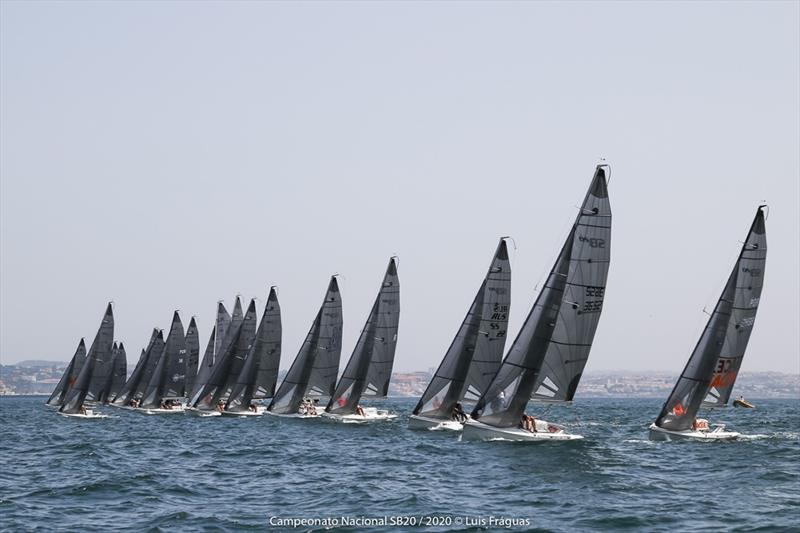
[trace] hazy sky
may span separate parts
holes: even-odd
[[[345,326],[343,365],[378,290],[388,257],[398,253],[402,308],[396,370],[424,369],[437,366],[480,284],[501,234],[515,237],[510,335],[514,337],[573,219],[600,157],[611,162],[612,259],[604,310],[587,369],[681,370],[722,288],[759,202],[770,203],[765,289],[743,370],[800,371],[800,215],[800,8],[798,2],[374,3],[1,2],[1,273],[0,361],[7,364],[28,358],[69,359],[81,335],[93,339],[107,300],[115,300],[116,334],[134,359],[155,325],[168,329],[173,309],[198,317],[204,348],[219,298],[231,307],[234,294],[265,299],[270,285],[279,284],[284,330],[282,369],[291,363],[321,302],[331,273],[341,273]]]

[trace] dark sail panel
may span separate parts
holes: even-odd
[[[739,371],[754,324],[763,286],[766,262],[767,246],[763,205],[758,210],[735,266],[737,278],[732,313],[728,323],[725,339],[712,377],[708,394],[703,405],[705,407],[721,407],[728,403]]]
[[[216,341],[216,324],[212,329],[202,362],[198,369],[193,386],[189,395],[189,399],[196,397],[207,383],[213,368],[214,352]]]
[[[143,351],[130,377],[125,383],[121,390],[114,398],[112,404],[120,406],[127,406],[133,398],[141,380],[142,376],[153,346],[157,339],[160,333],[158,329],[154,328],[147,346]]]
[[[118,346],[115,341],[112,346],[111,357],[111,371],[108,375],[104,384],[102,384],[95,399],[96,402],[105,404],[109,403],[115,363],[118,351]]]
[[[275,290],[271,288],[269,295],[255,339],[247,354],[242,369],[226,403],[225,409],[234,411],[248,409],[252,400],[256,398],[271,397],[275,390],[280,356],[282,327],[281,325],[280,308]]]
[[[255,337],[257,328],[257,315],[255,299],[251,299],[248,309],[244,317],[240,332],[230,356],[229,368],[227,370],[224,387],[219,391],[218,398],[228,398],[235,385],[244,365],[245,360],[255,341]]]
[[[141,407],[148,408],[159,408],[162,400],[182,397],[185,392],[185,379],[186,357],[185,335],[181,319],[177,311],[175,311],[169,333],[161,355],[154,371],[142,397]]]
[[[216,323],[216,331],[215,342],[210,361],[207,362],[210,368],[216,363],[216,359],[221,353],[225,339],[232,321],[232,317],[227,311],[221,300],[218,304]],[[241,316],[241,304],[238,298],[237,298],[234,310],[234,316],[237,316],[237,321]]]
[[[127,359],[125,349],[123,343],[120,342],[116,354],[114,358],[111,385],[107,399],[104,401],[107,403],[115,398],[121,391],[125,383],[127,375]]]
[[[581,208],[544,286],[532,308],[500,369],[488,389],[476,404],[472,417],[486,424],[498,427],[516,427],[535,391],[539,398],[551,400],[571,400],[586,362],[602,308],[609,258],[611,216],[608,195],[605,168],[598,165]]]
[[[112,307],[109,303],[99,329],[87,355],[85,363],[72,388],[67,395],[63,404],[60,408],[61,412],[72,414],[78,413],[83,404],[89,390],[97,363],[108,358],[112,349],[114,333],[114,320]]]
[[[143,365],[142,372],[138,383],[131,397],[140,400],[144,397],[147,387],[152,379],[158,364],[163,354],[165,345],[163,333],[163,330],[159,330],[157,335],[147,355],[147,358]]]
[[[506,240],[501,238],[488,271],[458,332],[430,383],[414,410],[414,414],[435,418],[449,419],[456,403],[466,398],[476,399],[484,392],[496,373],[501,361],[507,335],[507,326],[510,309],[511,272]]]
[[[59,406],[63,403],[65,397],[74,384],[86,359],[86,351],[85,342],[82,337],[78,346],[68,366],[65,370],[58,384],[46,402],[48,405]]]
[[[567,281],[557,320],[545,358],[534,388],[534,399],[542,401],[571,401],[581,378],[599,322],[604,298],[610,260],[611,228],[611,212],[606,185],[604,167],[597,167],[592,186],[587,193],[576,222]]]
[[[186,332],[186,336],[185,341],[187,353],[186,381],[185,385],[186,395],[189,396],[193,390],[198,370],[200,343],[198,328],[197,327],[195,317],[192,317]]]
[[[394,359],[399,320],[399,283],[395,261],[393,257],[389,263],[380,290],[352,355],[346,367],[326,410],[337,414],[350,414],[354,413],[362,395],[386,396]]]
[[[267,409],[278,414],[296,414],[304,397],[316,395],[332,395],[335,384],[341,350],[342,319],[341,298],[336,278],[332,277],[323,303],[290,369]]]

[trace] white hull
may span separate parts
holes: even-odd
[[[91,410],[87,410],[86,414],[76,413],[70,413],[58,412],[58,414],[65,417],[87,419],[97,419],[108,418],[108,415],[103,414],[95,413]]]
[[[649,439],[655,441],[691,440],[698,441],[715,441],[732,440],[738,438],[741,434],[737,432],[725,431],[723,425],[717,425],[714,429],[705,431],[691,430],[685,430],[681,431],[669,430],[659,427],[652,423],[649,428]]]
[[[364,416],[356,414],[341,415],[327,412],[322,412],[322,416],[337,422],[344,423],[354,423],[359,424],[383,421],[390,420],[398,417],[396,414],[392,414],[385,410],[379,410],[376,408],[368,407],[364,409]]]
[[[315,414],[311,414],[289,413],[284,414],[282,413],[277,413],[266,410],[265,409],[264,413],[272,416],[284,418],[304,419],[315,418],[319,418],[322,411],[322,408]]]
[[[462,431],[464,426],[461,422],[450,420],[431,418],[418,415],[410,415],[409,418],[408,425],[409,429],[435,431]]]
[[[176,406],[171,409],[151,408],[137,408],[133,410],[148,415],[174,414],[184,413],[186,407],[182,406]]]
[[[545,421],[537,420],[537,428],[542,428],[542,431],[532,432],[519,428],[500,428],[488,425],[475,420],[469,420],[464,424],[463,437],[464,440],[477,440],[490,441],[494,440],[517,441],[546,442],[582,440],[584,436],[566,433],[561,427],[549,423]],[[556,429],[556,431],[550,431],[550,429]]]
[[[216,410],[203,410],[195,408],[188,407],[181,411],[192,416],[203,417],[217,417],[222,415],[222,413]]]
[[[254,417],[263,416],[265,410],[263,407],[259,407],[255,412],[249,410],[239,411],[224,411],[221,413],[223,416],[236,417]]]

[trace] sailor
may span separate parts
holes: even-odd
[[[223,412],[224,410],[224,402],[220,399],[217,404],[216,406],[216,410],[220,412]]]
[[[355,414],[359,416],[366,417],[365,412],[362,406],[361,405],[357,405],[356,408],[356,412]]]
[[[256,411],[257,413],[257,408],[255,404],[251,402],[248,408],[251,411],[255,413]]]
[[[87,415],[87,410],[83,404],[81,404],[78,409],[79,413],[82,415]]]
[[[451,416],[452,419],[459,422],[465,422],[467,418],[466,414],[461,403],[457,402],[453,408]]]

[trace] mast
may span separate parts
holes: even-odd
[[[610,257],[611,213],[604,165],[598,165],[591,184],[579,212],[545,284],[492,383],[476,404],[472,417],[486,424],[498,427],[516,427],[533,393],[552,397],[571,398],[588,354],[601,312]],[[546,360],[549,365],[545,378],[539,378]],[[543,393],[544,385],[552,394]]]
[[[354,413],[362,395],[383,396],[387,394],[396,347],[400,308],[399,297],[399,282],[395,259],[391,257],[380,289],[355,348],[331,399],[326,407],[326,411],[338,414],[350,414]]]
[[[713,377],[719,386],[717,395],[720,406],[725,403],[735,380],[754,321],[761,292],[766,255],[766,240],[763,205],[758,210],[742,249],[711,316],[682,373],[655,422],[657,426],[668,430],[681,431],[691,429],[698,411],[712,384]]]
[[[281,348],[281,338],[282,330],[280,309],[275,288],[271,287],[255,340],[248,351],[242,368],[235,385],[232,389],[225,407],[226,410],[246,410],[254,398],[260,398],[271,397],[274,393],[276,385]]]
[[[64,402],[60,408],[60,412],[72,414],[79,412],[87,395],[98,360],[102,361],[106,359],[112,348],[114,332],[114,322],[112,306],[110,302],[107,307],[99,329],[87,355],[86,360],[72,388],[67,394]]]
[[[54,406],[61,406],[66,395],[72,387],[75,382],[86,359],[86,350],[84,338],[81,338],[77,348],[68,366],[65,370],[58,384],[46,402],[46,404]]]
[[[333,395],[341,351],[342,320],[341,297],[336,277],[332,275],[324,300],[299,352],[268,408],[270,411],[281,414],[295,414],[305,396]]]
[[[485,277],[457,333],[437,370],[414,410],[414,414],[435,418],[450,419],[454,405],[469,395],[476,400],[486,389],[499,368],[506,340],[510,305],[511,271],[505,236],[499,242]]]
[[[162,400],[168,398],[178,398],[184,396],[185,384],[186,350],[184,329],[178,311],[174,311],[173,317],[169,333],[156,366],[149,381],[144,390],[141,407],[148,408],[159,408]]]

